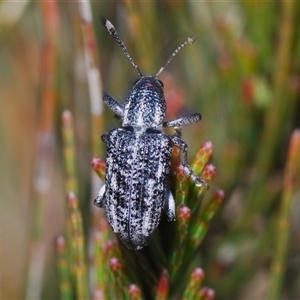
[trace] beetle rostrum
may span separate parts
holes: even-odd
[[[166,113],[166,104],[164,96],[164,85],[157,77],[165,68],[176,54],[185,46],[194,42],[195,38],[189,38],[176,49],[166,63],[155,76],[144,76],[129,54],[124,44],[119,37],[114,27],[107,19],[103,18],[104,25],[122,49],[125,55],[140,77],[134,85],[124,104],[120,103],[109,95],[105,95],[103,99],[105,103],[122,121],[122,126],[112,130],[102,136],[102,141],[107,145],[106,156],[106,169],[105,182],[94,202],[96,206],[105,208],[107,218],[113,230],[128,248],[136,250],[142,249],[147,244],[148,238],[158,226],[164,211],[169,221],[175,220],[175,201],[169,187],[169,180],[171,153],[173,145],[182,149],[182,159],[181,163],[187,176],[191,178],[197,186],[208,186],[204,179],[199,177],[194,174],[187,162],[187,155],[188,145],[176,134],[170,136],[162,132],[163,127],[171,127],[180,128],[191,123],[200,121],[202,116],[198,113],[188,114],[169,121],[164,121]]]

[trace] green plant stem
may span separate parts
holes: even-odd
[[[107,263],[108,257],[107,258],[108,247],[114,247],[114,243],[107,244],[109,236],[109,224],[104,220],[98,224],[99,225],[94,227],[93,238],[93,262],[94,280],[93,284],[96,291],[101,291],[101,294],[105,295],[106,290],[109,285],[109,278],[106,274],[109,272]]]
[[[70,273],[68,257],[67,245],[65,240],[63,236],[59,236],[56,240],[57,265],[59,279],[60,299],[68,300],[69,299],[73,299],[72,286],[70,280]]]
[[[73,276],[77,299],[89,299],[88,287],[87,274],[87,270],[85,258],[85,240],[83,230],[83,226],[81,213],[79,207],[79,202],[76,196],[73,192],[70,192],[67,198],[68,216],[68,224],[70,235],[70,242],[71,258],[70,262],[71,270]]]
[[[195,268],[192,272],[189,279],[187,286],[183,295],[182,299],[194,299],[196,296],[197,291],[198,291],[201,286],[202,282],[204,278],[204,271],[200,268]]]
[[[188,234],[189,223],[191,216],[191,211],[188,207],[183,204],[181,204],[177,209],[177,223],[178,223],[176,235],[177,236],[175,249],[172,254],[171,259],[170,271],[171,273],[171,279],[175,278],[177,276],[177,272],[181,264],[180,262],[182,262],[185,249],[186,245],[186,242]]]
[[[300,181],[299,182],[300,159],[300,129],[294,131],[291,137],[288,155],[284,175],[284,186],[280,210],[278,220],[276,234],[276,240],[275,253],[271,269],[271,274],[268,295],[267,299],[281,299],[281,291],[285,267],[286,254],[288,246],[290,225],[291,204],[295,194],[295,187],[299,187]]]
[[[65,176],[66,176],[65,185],[65,190],[66,194],[72,191],[76,194],[78,194],[78,182],[76,174],[75,143],[74,130],[73,119],[72,115],[70,111],[67,110],[62,113],[62,135],[63,143],[64,165],[64,169],[66,173]]]
[[[265,122],[260,140],[257,159],[255,165],[255,172],[251,190],[248,195],[247,205],[245,207],[244,213],[241,218],[247,227],[253,211],[256,211],[263,203],[260,196],[264,187],[266,177],[269,171],[274,158],[275,149],[277,149],[283,131],[287,116],[286,117],[288,104],[286,102],[287,96],[286,94],[287,82],[292,55],[292,41],[295,28],[294,24],[295,8],[296,1],[281,1],[281,19],[278,36],[278,49],[274,61],[274,69],[272,82],[273,88],[273,97],[268,110],[266,112]]]
[[[92,12],[91,8],[90,1],[82,0],[78,0],[80,13],[82,21],[82,30],[84,42],[85,58],[86,67],[89,90],[90,98],[90,105],[92,120],[91,128],[92,148],[92,155],[95,156],[101,154],[101,144],[99,136],[103,133],[103,118],[102,83],[100,71],[99,66],[99,59],[96,39],[93,25]]]
[[[190,248],[194,248],[199,247],[203,239],[206,234],[210,224],[213,218],[217,212],[223,202],[224,196],[225,196],[223,191],[221,190],[217,190],[203,208],[200,212],[200,214],[198,218],[194,220],[191,227],[190,234],[190,242],[192,247]]]
[[[102,98],[103,92],[101,74],[99,66],[99,57],[96,38],[95,37],[95,32],[92,13],[91,4],[89,0],[78,0],[79,10],[81,18],[81,25],[83,38],[84,42],[85,62],[89,91],[91,119],[91,151],[92,157],[103,155],[102,150],[102,145],[100,137],[103,133],[103,102]],[[92,169],[91,171],[91,202],[92,204],[100,188],[103,183]],[[91,208],[91,213],[93,222],[92,225],[97,227],[105,218],[104,211],[99,212],[99,210],[93,205]],[[93,231],[98,229],[92,229]],[[93,245],[90,245],[93,249]]]
[[[278,51],[274,60],[275,66],[273,78],[273,98],[270,104],[271,106],[267,111],[265,123],[260,143],[257,163],[258,173],[258,177],[265,177],[270,168],[274,154],[274,148],[277,148],[281,131],[283,118],[282,117],[286,109],[285,94],[284,94],[286,87],[288,75],[290,67],[292,51],[291,52],[292,44],[292,40],[295,27],[294,28],[295,1],[281,1],[281,22],[279,28]]]

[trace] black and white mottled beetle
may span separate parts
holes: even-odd
[[[185,46],[194,42],[195,38],[189,38],[175,50],[165,65],[159,71],[156,76],[144,76],[129,54],[124,44],[120,39],[113,25],[103,17],[104,25],[120,46],[132,65],[141,77],[134,85],[124,105],[106,94],[103,99],[106,104],[122,121],[122,126],[105,134],[100,138],[107,144],[106,171],[105,182],[94,202],[96,206],[105,208],[108,220],[113,230],[128,248],[137,250],[143,248],[147,243],[148,238],[158,226],[164,209],[169,221],[175,220],[175,202],[169,187],[170,162],[172,146],[179,147],[182,151],[182,165],[187,176],[190,176],[197,186],[204,185],[208,187],[204,179],[197,177],[190,168],[187,162],[187,145],[178,135],[168,136],[161,131],[163,127],[180,127],[201,120],[201,115],[197,113],[190,114],[179,117],[170,121],[164,122],[166,107],[163,83],[158,79],[158,75],[162,72],[179,50]]]

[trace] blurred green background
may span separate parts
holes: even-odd
[[[265,299],[274,295],[287,299],[300,298],[300,235],[299,160],[297,155],[292,156],[289,170],[287,162],[289,148],[299,152],[299,143],[293,148],[289,147],[289,140],[294,129],[300,126],[299,94],[300,80],[300,40],[299,29],[300,1],[154,1],[142,2],[120,1],[113,2],[91,1],[97,45],[89,45],[98,51],[103,90],[121,101],[126,98],[134,81],[138,77],[114,41],[101,24],[99,14],[104,15],[114,24],[132,56],[144,74],[156,74],[177,45],[191,35],[199,37],[196,42],[182,51],[159,77],[165,84],[169,119],[186,112],[202,112],[202,121],[183,130],[183,139],[189,144],[189,158],[193,157],[202,142],[208,140],[214,143],[213,163],[217,168],[217,175],[212,187],[222,188],[226,194],[225,204],[215,220],[200,250],[207,284],[214,289],[218,299]],[[60,117],[63,110],[68,109],[73,112],[77,149],[77,169],[79,180],[79,199],[85,199],[82,203],[86,231],[88,230],[90,201],[95,195],[91,190],[91,176],[90,163],[92,155],[90,104],[79,10],[77,1],[58,2],[47,7],[47,1],[33,1],[13,2],[8,0],[0,2],[0,239],[0,294],[3,299],[24,298],[30,288],[29,279],[41,265],[45,266],[44,276],[39,278],[42,298],[57,298],[58,288],[55,268],[54,237],[64,232],[65,209]],[[104,128],[99,128],[98,135],[117,126],[112,113],[105,107]],[[35,251],[35,236],[41,238],[34,262],[29,260],[30,251]]]

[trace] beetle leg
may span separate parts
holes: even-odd
[[[108,139],[108,134],[110,133],[106,133],[101,136],[101,140],[105,143],[107,143]]]
[[[190,123],[199,122],[201,119],[202,118],[200,113],[193,113],[191,114],[187,114],[174,119],[166,122],[163,122],[163,127],[181,127],[190,124]]]
[[[94,201],[94,205],[96,205],[98,207],[104,207],[105,201],[104,197],[105,189],[105,185],[103,185],[100,190],[98,195]]]
[[[182,151],[182,161],[181,163],[187,176],[188,176],[195,182],[196,186],[200,186],[204,185],[208,190],[209,186],[203,178],[196,176],[192,170],[191,169],[187,162],[187,155],[188,147],[186,143],[177,136],[175,134],[174,136],[170,136],[171,139],[174,145],[174,146],[179,147]]]
[[[124,115],[124,106],[121,104],[116,100],[110,96],[108,95],[104,95],[103,98],[104,103],[117,115],[117,117],[122,119]]]
[[[165,209],[168,221],[175,221],[175,201],[173,196],[169,188],[167,188],[165,192]]]

